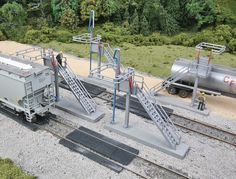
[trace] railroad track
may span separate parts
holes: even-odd
[[[189,130],[208,137],[214,139],[231,145],[236,147],[236,134],[225,130],[210,124],[203,122],[198,121],[191,119],[175,114],[173,114],[171,118],[174,124],[179,127],[182,128]]]
[[[181,128],[200,134],[209,138],[223,142],[231,145],[236,147],[236,134],[232,132],[228,131],[225,130],[216,126],[206,123],[198,121],[188,118],[175,114],[172,114],[171,118],[173,122],[177,127]],[[105,91],[96,97],[109,102],[111,102],[113,98],[113,94],[110,92]],[[117,96],[120,97],[122,96]]]
[[[139,156],[136,154],[129,151],[127,151],[135,155],[135,157],[131,163],[130,164],[126,166],[112,160],[112,162],[114,162],[120,167],[124,170],[126,170],[142,178],[148,179],[149,178],[172,178],[176,179],[189,178],[187,174],[179,172],[179,171],[162,166],[155,163]],[[58,138],[61,139],[65,139],[66,135],[75,130],[80,130],[71,123],[62,118],[50,116],[48,121],[49,122],[42,125],[38,125],[38,129],[44,130],[52,134]],[[97,155],[97,153],[81,145],[81,150],[87,151],[91,152]],[[104,142],[112,144],[108,142],[96,137],[98,139]]]

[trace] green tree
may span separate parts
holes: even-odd
[[[179,27],[178,23],[173,16],[171,16],[161,5],[160,9],[159,14],[160,12],[159,17],[160,27],[163,32],[169,35],[172,35],[178,32],[179,31]]]
[[[127,7],[125,10],[125,12],[123,18],[125,21],[129,21],[130,17],[129,11]]]
[[[140,23],[140,33],[146,36],[150,34],[150,29],[149,24],[145,16],[143,16]]]
[[[78,18],[75,13],[73,9],[72,11],[72,9],[68,7],[62,11],[62,14],[60,20],[60,24],[64,27],[68,29],[71,29],[72,30],[76,28],[78,23]]]
[[[78,9],[79,5],[79,0],[51,0],[51,6],[54,18],[54,21],[57,22],[59,21],[62,14],[62,11],[68,7],[73,10],[77,14]],[[86,1],[81,1],[84,2]]]
[[[86,1],[81,1],[80,8],[80,12],[82,21],[84,21],[88,19],[89,19],[89,15],[91,10],[94,10],[95,12],[95,19],[99,18],[98,17],[96,13],[97,12],[97,8],[96,5],[95,0],[90,0]]]
[[[23,25],[25,25],[27,16],[27,14],[21,5],[15,2],[11,2],[13,3],[7,3],[3,5],[0,9],[1,13],[1,20],[0,29],[2,32],[8,39],[15,38],[24,34],[19,33],[22,32],[23,28]]]
[[[110,19],[111,16],[116,13],[117,8],[116,3],[114,0],[96,0],[97,14],[98,18]]]
[[[200,30],[203,26],[211,24],[213,24],[217,21],[216,20],[215,3],[214,0],[192,0],[186,5],[190,16],[191,17],[196,20],[197,26]]]
[[[136,9],[132,17],[132,21],[130,25],[130,30],[132,34],[139,34],[140,30],[139,17],[137,12]]]

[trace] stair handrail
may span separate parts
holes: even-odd
[[[114,52],[112,48],[111,48],[110,44],[106,43],[102,43],[104,44],[104,52],[107,52],[107,54],[114,64],[115,66],[116,64],[116,62],[114,60],[114,56],[113,58]],[[121,72],[125,72],[128,70],[122,65],[124,64],[119,63]],[[105,53],[104,54],[106,57]]]
[[[152,96],[148,87],[146,83],[144,81],[143,83],[143,88],[142,88],[144,91],[145,93],[143,94],[148,96],[145,96],[149,99],[151,99],[153,101],[154,105],[158,107],[158,105],[160,109],[157,110],[160,111],[161,115],[163,115],[165,118],[168,125],[169,126],[173,128],[176,133],[177,129],[173,123],[170,119],[166,112],[165,111],[160,103]],[[176,134],[179,139],[180,139],[180,136],[177,132]]]
[[[180,136],[176,132],[174,127],[169,124],[167,120],[164,120],[162,116],[158,112],[157,110],[158,116],[159,116],[158,121],[154,121],[159,129],[160,129],[165,138],[168,140],[169,144],[175,148],[177,144],[181,143],[180,142]],[[138,87],[137,92],[139,91],[148,101],[149,99],[143,87],[143,89],[142,89]],[[163,131],[163,127],[168,129],[168,133],[169,132],[171,136],[168,135]],[[149,101],[153,106],[155,109],[156,110],[155,104],[154,104],[150,101]],[[173,133],[170,131],[173,130]],[[158,125],[162,125],[162,127]]]

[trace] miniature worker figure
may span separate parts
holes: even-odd
[[[63,54],[61,50],[60,52],[56,57],[58,63],[62,66],[62,62]]]
[[[203,111],[205,107],[205,100],[206,102],[205,94],[203,91],[198,98],[199,102],[198,106],[198,110],[199,110]]]

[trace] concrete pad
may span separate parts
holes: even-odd
[[[204,116],[208,116],[210,114],[210,110],[208,109],[204,109],[206,110],[201,111],[197,109],[198,105],[199,104],[194,104],[194,106],[191,106],[191,104],[183,101],[177,100],[179,99],[175,99],[172,97],[165,96],[161,95],[159,95],[155,97],[161,104],[165,105],[169,105],[173,106],[187,110],[191,111],[195,113],[197,113]]]
[[[90,122],[96,122],[98,121],[105,116],[105,113],[98,110],[98,109],[94,112],[90,114],[87,113],[83,108],[76,98],[73,94],[73,93],[64,89],[60,88],[60,94],[59,103],[58,101],[55,105],[57,108],[62,110],[68,113],[78,117],[82,119],[88,120]]]
[[[172,156],[180,159],[184,159],[186,155],[189,150],[189,146],[183,143],[180,143],[180,144],[176,146],[176,149],[172,149],[167,142],[159,130],[156,130],[155,133],[152,133],[147,130],[141,128],[134,124],[132,124],[128,127],[130,128],[124,128],[121,123],[117,123],[115,124],[108,124],[104,127],[107,129],[111,131],[134,140],[148,146],[156,149]]]

